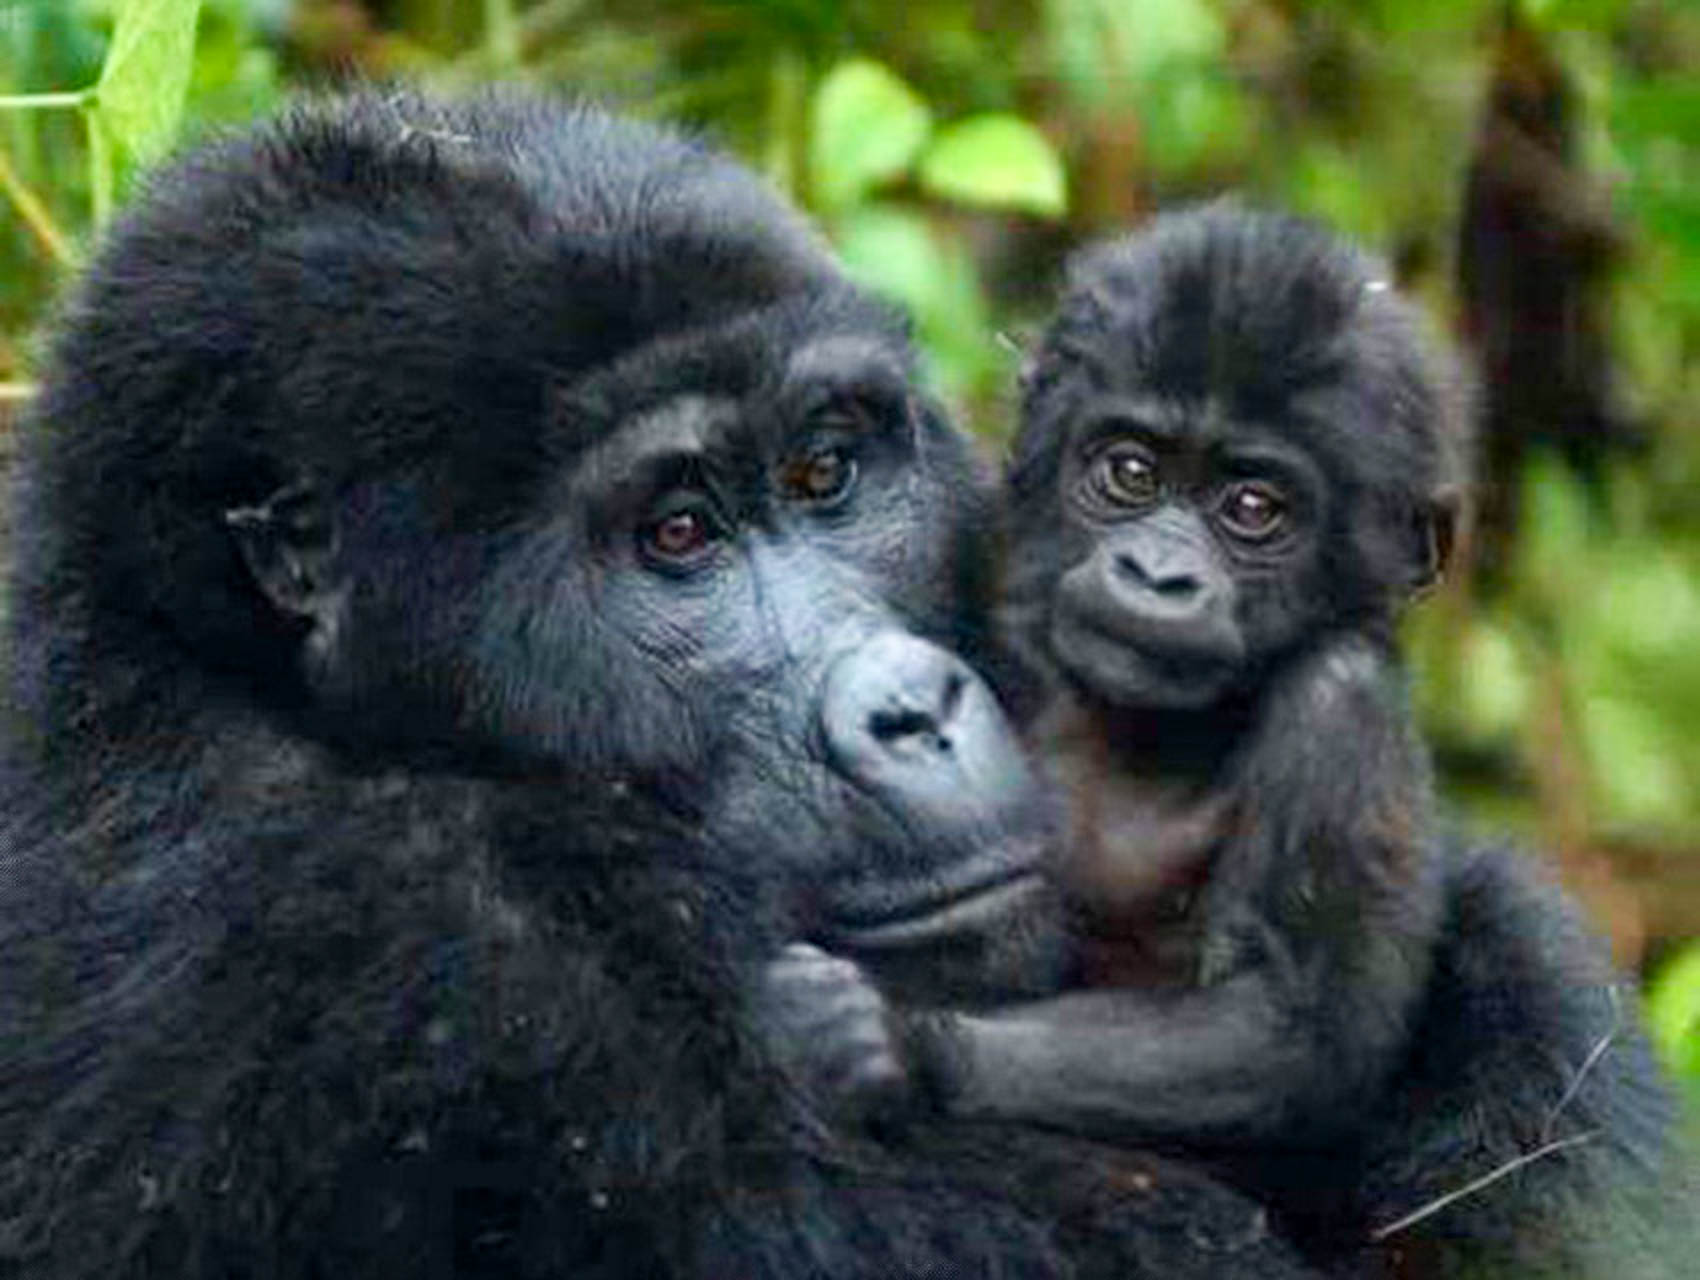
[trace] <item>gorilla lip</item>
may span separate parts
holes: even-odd
[[[899,916],[858,913],[860,920],[840,914],[827,929],[828,941],[863,950],[884,950],[932,944],[941,934],[950,935],[993,924],[1031,895],[1041,891],[1046,882],[1043,874],[1025,862],[963,887],[947,886],[928,900],[903,905],[915,907]]]

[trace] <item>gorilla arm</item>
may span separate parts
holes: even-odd
[[[1197,837],[1198,819],[1227,793],[1204,886],[1192,908],[1191,972],[1168,984],[1096,987],[997,1012],[949,1014],[916,1042],[935,1060],[944,1105],[961,1114],[1027,1119],[1087,1132],[1230,1143],[1326,1134],[1359,1116],[1400,1056],[1427,975],[1440,906],[1440,866],[1418,830],[1428,782],[1419,747],[1408,729],[1395,665],[1361,638],[1324,645],[1274,682],[1253,735],[1215,792],[1161,815],[1144,795],[1138,803],[1159,829],[1140,835],[1160,869],[1186,865],[1172,845]],[[1158,935],[1177,926],[1153,919],[1137,926]],[[1078,875],[1077,847],[1063,873]]]
[[[1426,774],[1405,723],[1393,664],[1360,638],[1325,645],[1276,681],[1253,738],[1215,789],[1161,811],[1142,788],[1129,801],[1147,820],[1137,839],[1147,869],[1116,862],[1113,850],[1081,860],[1079,831],[1059,875],[1078,896],[1089,889],[1088,908],[1115,895],[1117,875],[1147,897],[1167,891],[1201,844],[1216,848],[1204,887],[1184,922],[1163,922],[1154,911],[1136,923],[1143,936],[1116,936],[1131,925],[1128,913],[1090,922],[1112,936],[1079,938],[1084,956],[1130,952],[1162,967],[1170,933],[1189,968],[1164,982],[1076,987],[1046,999],[992,1009],[902,1012],[893,1031],[917,1079],[952,1115],[1038,1123],[1104,1139],[1172,1138],[1223,1146],[1328,1135],[1359,1119],[1400,1057],[1427,976],[1440,899],[1440,866],[1415,833]],[[1134,821],[1104,821],[1115,800],[1100,793],[1097,819],[1123,844]],[[1105,791],[1129,781],[1113,768],[1088,774]],[[821,1065],[841,1057],[819,1043],[810,1052]],[[849,1029],[813,1027],[828,1042]],[[1338,758],[1343,742],[1352,743],[1353,761]]]

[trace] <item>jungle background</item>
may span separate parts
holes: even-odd
[[[1646,975],[1649,1022],[1700,1112],[1700,362],[1700,5],[1688,0],[939,0],[11,0],[0,0],[0,467],[53,302],[148,164],[185,140],[256,117],[293,93],[355,79],[411,79],[454,89],[494,80],[540,84],[691,126],[743,156],[816,216],[856,276],[908,307],[938,387],[994,446],[1010,427],[1015,374],[1072,247],[1174,204],[1227,191],[1313,215],[1377,248],[1463,349],[1480,380],[1479,503],[1457,570],[1408,623],[1416,697],[1450,797],[1481,826],[1514,832],[1553,861],[1629,965]]]

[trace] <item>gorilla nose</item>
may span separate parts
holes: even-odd
[[[894,632],[874,636],[837,660],[827,673],[821,701],[821,721],[831,762],[845,776],[894,803],[900,811],[927,810],[931,819],[952,814],[971,820],[977,810],[996,810],[1034,785],[1013,734],[989,690],[962,661],[916,636]]]
[[[1189,566],[1160,558],[1144,558],[1124,551],[1116,557],[1115,565],[1119,574],[1126,582],[1155,596],[1178,603],[1197,595],[1203,586],[1203,578]]]
[[[874,708],[868,716],[867,733],[889,751],[949,752],[952,748],[949,730],[960,703],[966,679],[962,672],[947,666],[941,671],[918,670],[914,681],[886,691],[884,704]]]

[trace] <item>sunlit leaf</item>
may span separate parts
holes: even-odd
[[[1700,1091],[1700,943],[1691,943],[1661,968],[1648,987],[1645,1008],[1648,1030],[1663,1059],[1693,1090]]]
[[[1046,138],[1033,125],[1013,115],[995,114],[971,117],[942,130],[921,159],[920,176],[923,187],[931,193],[969,206],[1009,209],[1056,217],[1067,209],[1066,185],[1062,163]]]
[[[1100,0],[1101,4],[1122,8],[1132,39],[1126,69],[1137,75],[1148,74],[1179,60],[1207,60],[1217,58],[1225,48],[1225,31],[1221,17],[1205,0],[1143,0],[1137,5],[1126,4],[1125,0]]]
[[[914,319],[932,373],[952,396],[970,397],[1004,372],[992,342],[992,329],[975,265],[964,247],[938,234],[925,218],[914,211],[875,204],[861,208],[834,224],[834,238],[849,275],[870,290],[903,305]]]
[[[194,41],[201,0],[125,0],[118,12],[112,41],[96,91],[97,108],[109,133],[139,160],[155,159],[169,148],[176,135],[193,70]]]
[[[1532,683],[1527,660],[1507,631],[1483,619],[1470,627],[1461,652],[1456,705],[1453,709],[1466,733],[1478,740],[1503,740],[1512,736],[1529,711]]]
[[[810,152],[810,173],[815,200],[824,211],[843,209],[857,202],[875,187],[904,173],[931,132],[931,115],[924,101],[887,67],[869,60],[857,59],[838,64],[817,88],[813,104]]]

